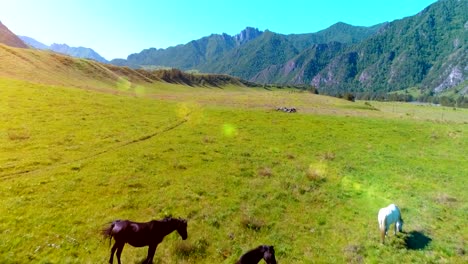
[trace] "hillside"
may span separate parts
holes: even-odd
[[[49,50],[78,58],[86,58],[95,60],[103,63],[107,63],[108,61],[91,48],[79,47],[71,47],[65,44],[60,44],[54,43],[49,46],[42,43],[30,37],[24,36],[19,36],[23,41],[23,42],[32,47],[38,49],[45,50]]]
[[[4,44],[8,46],[20,48],[28,48],[28,47],[21,39],[8,29],[5,25],[0,22],[0,43]]]
[[[326,44],[315,44],[305,50],[285,63],[283,64],[277,64],[269,66],[264,69],[251,78],[251,80],[262,83],[277,83],[300,84],[306,84],[310,83],[310,76],[317,74],[323,69],[336,54],[344,49],[346,45],[339,42],[330,42]]]
[[[349,90],[357,92],[390,91],[405,89],[411,87],[418,87],[423,91],[439,93],[449,88],[461,85],[460,93],[467,93],[468,45],[467,41],[468,1],[442,0],[428,7],[417,15],[389,23],[374,36],[337,54],[318,74],[309,76],[310,83],[325,90]]]
[[[290,57],[299,53],[299,50],[288,40],[286,36],[269,31],[265,31],[262,35],[246,44],[234,49],[226,54],[220,60],[212,61],[200,66],[201,71],[206,72],[215,72],[220,73],[222,72],[248,79],[260,69],[263,69],[272,64],[274,65],[283,63]]]
[[[156,70],[152,71],[139,69],[133,69],[126,67],[121,67],[108,64],[103,64],[93,60],[76,58],[47,51],[28,49],[22,49],[10,47],[0,44],[0,56],[3,60],[0,64],[0,77],[22,80],[51,85],[69,86],[95,90],[104,90],[112,92],[116,92],[115,87],[127,87],[121,92],[132,92],[141,85],[146,86],[151,86],[161,82],[182,84],[189,86],[221,86],[230,84],[249,87],[256,85],[238,78],[225,75],[214,75],[188,74],[175,69],[169,70]]]
[[[334,42],[338,42],[349,45],[359,42],[375,34],[381,25],[370,27],[359,27],[353,26],[343,23],[338,23],[326,29],[316,33],[283,35],[269,31],[265,31],[261,36],[245,45],[239,47],[224,55],[220,60],[211,62],[200,66],[199,69],[205,72],[210,72],[225,73],[251,80],[251,81],[265,83],[277,83],[274,78],[285,80],[279,83],[294,84],[298,84],[293,80],[289,79],[283,75],[275,76],[271,79],[257,79],[254,77],[270,67],[277,68],[286,63],[293,58],[318,44]]]

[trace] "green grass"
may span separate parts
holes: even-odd
[[[169,235],[157,249],[154,263],[233,263],[245,251],[261,244],[274,244],[279,263],[342,263],[351,262],[382,263],[466,263],[466,243],[468,236],[466,177],[468,173],[467,111],[399,104],[351,102],[309,94],[234,87],[218,88],[197,88],[166,84],[155,85],[116,94],[0,79],[0,263],[106,263],[110,253],[109,242],[100,236],[100,230],[113,220],[127,218],[137,221],[147,221],[170,215],[187,218],[189,238],[184,242],[175,234]],[[423,250],[412,250],[405,247],[404,236],[395,237],[391,233],[386,246],[380,245],[377,227],[377,210],[394,201],[401,207],[406,231],[418,231],[433,239]],[[140,263],[146,255],[146,249],[126,246],[122,255],[123,263]],[[273,111],[275,106],[296,106],[300,112],[292,114]]]

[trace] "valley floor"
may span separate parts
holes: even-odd
[[[467,263],[466,244],[468,240],[468,198],[465,186],[468,169],[468,110],[463,109],[423,106],[399,103],[355,102],[287,90],[269,90],[240,87],[198,88],[164,83],[148,86],[116,85],[114,91],[55,86],[1,78],[0,84],[0,263],[106,263],[110,253],[109,241],[100,236],[101,229],[114,219],[130,219],[143,222],[169,215],[188,219],[188,239],[184,241],[175,233],[166,237],[157,250],[154,263],[234,263],[242,253],[261,244],[274,245],[278,263]],[[405,234],[394,236],[391,232],[386,245],[380,245],[377,221],[377,211],[391,203],[397,203],[403,212]],[[146,256],[146,249],[126,246],[122,254],[122,263],[140,263]],[[295,114],[276,111],[278,106],[297,107]]]

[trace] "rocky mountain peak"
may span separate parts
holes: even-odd
[[[263,32],[259,30],[256,28],[251,27],[247,27],[238,34],[234,36],[235,42],[236,40],[237,45],[241,45],[246,43],[256,38],[262,34]]]

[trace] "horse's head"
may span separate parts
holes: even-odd
[[[175,219],[176,222],[177,220],[177,225],[176,229],[179,234],[182,238],[184,240],[186,240],[188,236],[187,231],[187,221],[184,219]]]
[[[268,264],[274,264],[278,263],[276,261],[274,248],[273,246],[263,245],[262,247],[264,254],[263,253],[263,258],[266,262]]]
[[[397,224],[395,224],[398,231],[399,232],[403,232],[403,226],[404,222],[403,219],[400,219],[400,220],[395,223]]]

